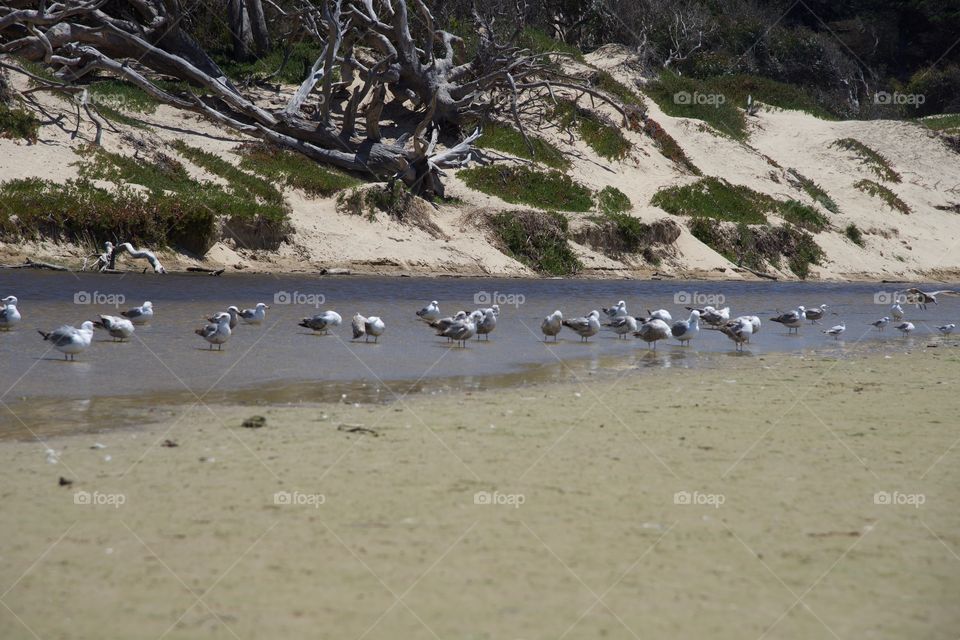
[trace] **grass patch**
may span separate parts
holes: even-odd
[[[947,133],[960,134],[960,114],[941,114],[922,118],[918,121],[924,126],[935,131],[941,131]]]
[[[593,203],[592,190],[557,170],[541,171],[521,166],[499,166],[489,165],[460,170],[458,174],[469,188],[496,196],[508,202],[533,206],[540,208],[565,211],[586,212],[592,209]]]
[[[31,112],[15,107],[11,107],[0,101],[0,137],[16,140],[22,139],[32,144],[38,141],[40,122]]]
[[[688,224],[692,235],[712,248],[733,263],[757,271],[762,271],[768,262],[779,269],[784,258],[790,271],[802,279],[809,277],[811,265],[820,264],[826,256],[810,234],[789,224],[772,227],[768,225],[749,225],[741,222],[735,225],[704,217],[695,217]]]
[[[628,196],[618,189],[611,186],[607,186],[596,193],[597,206],[600,211],[606,214],[616,214],[625,212],[630,210],[632,206]]]
[[[682,77],[668,71],[662,71],[657,80],[648,85],[646,92],[667,115],[701,120],[720,133],[738,140],[745,140],[747,136],[745,115],[718,88],[705,81],[689,77]]]
[[[579,107],[575,102],[568,100],[560,100],[547,117],[557,120],[562,129],[576,131],[583,140],[600,156],[607,159],[616,161],[624,159],[632,149],[632,145],[623,135],[620,128],[616,126],[607,118],[598,113]]]
[[[560,53],[565,54],[580,62],[584,60],[583,53],[576,47],[555,39],[550,36],[543,31],[532,27],[527,27],[521,33],[518,39],[518,45],[537,53]]]
[[[642,97],[623,83],[615,79],[608,71],[601,70],[594,73],[589,79],[591,86],[597,89],[617,98],[625,105],[630,105],[638,107],[645,107],[645,103]]]
[[[189,145],[180,139],[170,144],[172,148],[192,162],[211,173],[220,177],[228,182],[231,192],[239,196],[248,195],[267,203],[284,205],[283,195],[271,183],[261,178],[243,171],[217,155]]]
[[[668,134],[657,122],[650,118],[647,118],[643,126],[644,133],[654,140],[655,145],[662,155],[673,162],[677,165],[696,176],[702,175],[702,172],[696,167],[673,137]]]
[[[96,110],[102,117],[113,123],[127,126],[139,129],[145,130],[149,128],[148,124],[136,118],[127,115],[117,110],[105,105],[97,105]]]
[[[224,72],[231,78],[237,80],[245,80],[249,78],[265,79],[280,68],[287,53],[285,49],[278,47],[261,58],[256,59],[250,62],[238,62],[233,59],[232,54],[217,54],[212,57]],[[323,48],[313,43],[303,42],[290,44],[289,57],[279,74],[269,79],[274,82],[293,84],[300,84],[309,75],[313,64],[321,53]]]
[[[810,95],[797,86],[754,75],[742,74],[713,76],[703,81],[714,92],[721,93],[734,105],[746,108],[748,96],[752,96],[753,100],[782,109],[800,111],[825,120],[838,120],[837,116],[826,110]]]
[[[160,103],[136,85],[125,81],[114,79],[107,79],[94,82],[88,88],[91,96],[91,100],[98,108],[106,107],[116,112],[133,112],[147,114],[153,114]]]
[[[340,211],[363,217],[372,222],[375,220],[377,212],[383,212],[398,222],[420,228],[436,238],[447,237],[431,218],[431,207],[427,202],[408,191],[400,181],[392,181],[383,186],[375,186],[368,188],[357,188],[337,194],[337,206]]]
[[[682,233],[680,227],[676,222],[666,219],[647,224],[625,213],[614,212],[589,218],[594,225],[586,225],[577,231],[575,240],[603,253],[609,257],[618,259],[626,255],[641,254],[646,261],[657,266],[660,262],[662,254],[671,253],[670,247]]]
[[[859,190],[870,195],[881,199],[891,208],[907,215],[911,213],[909,206],[888,188],[874,181],[864,179],[857,182],[854,186]]]
[[[483,134],[477,141],[477,146],[481,148],[494,149],[513,156],[536,161],[555,169],[566,169],[570,167],[570,162],[557,147],[540,137],[528,135],[533,151],[529,147],[518,130],[508,125],[491,121],[482,125]]]
[[[830,146],[839,148],[853,153],[857,158],[880,178],[886,180],[897,183],[901,182],[901,177],[891,166],[889,160],[877,152],[861,142],[853,138],[843,138],[833,142]]]
[[[795,180],[797,185],[815,201],[822,205],[826,209],[832,213],[839,214],[839,208],[835,201],[818,184],[804,176],[794,169],[788,169],[788,174]]]
[[[855,244],[861,247],[865,246],[862,232],[855,223],[850,223],[844,230],[845,236]]]
[[[766,213],[778,211],[779,203],[772,198],[754,191],[744,186],[735,186],[719,178],[707,177],[689,185],[672,187],[661,189],[653,197],[650,203],[674,215],[679,215],[753,224],[763,224],[767,222]]]
[[[301,154],[260,143],[243,144],[237,151],[242,155],[240,166],[264,177],[278,182],[292,188],[298,189],[313,197],[329,197],[344,189],[359,185],[361,181],[340,171],[325,167]]]
[[[526,211],[497,213],[488,218],[490,227],[509,255],[539,273],[558,276],[569,275],[582,269],[582,265],[568,244],[569,226],[567,218],[562,214],[556,212]]]
[[[780,212],[783,218],[787,221],[802,229],[816,233],[821,231],[829,226],[829,220],[815,209],[800,202],[795,200],[790,200],[780,205]]]

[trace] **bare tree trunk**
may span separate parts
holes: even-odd
[[[249,18],[245,7],[244,0],[228,0],[227,6],[228,22],[233,48],[233,58],[240,61],[250,60],[252,39]]]
[[[264,56],[270,52],[271,48],[271,42],[267,26],[266,19],[261,0],[245,0],[246,11],[249,19],[250,27],[257,55]]]

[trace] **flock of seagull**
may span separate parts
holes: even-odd
[[[631,335],[647,343],[654,350],[658,341],[673,338],[686,347],[699,335],[701,327],[721,332],[734,342],[738,351],[762,328],[761,319],[755,315],[742,315],[731,319],[730,307],[685,307],[690,312],[687,319],[674,321],[668,310],[648,311],[647,316],[634,316],[628,313],[625,301],[621,300],[617,304],[599,311],[593,310],[584,316],[565,319],[559,309],[542,319],[541,328],[545,341],[557,339],[564,326],[587,341],[606,327],[625,340]],[[148,323],[154,316],[153,304],[147,300],[142,305],[121,312],[120,316],[100,315],[99,320],[83,322],[79,328],[65,325],[49,332],[38,331],[44,340],[70,360],[90,346],[95,328],[104,330],[115,340],[125,341],[133,336],[136,326]],[[462,310],[451,316],[443,316],[435,299],[417,312],[416,316],[448,341],[464,347],[471,338],[486,339],[495,331],[500,313],[499,305],[467,311]],[[257,326],[264,322],[269,304],[259,303],[252,308],[242,309],[232,306],[207,318],[208,324],[194,331],[210,345],[220,351],[240,322]],[[768,319],[787,328],[788,333],[797,332],[806,321],[816,324],[825,317],[829,305],[823,304],[808,308],[801,306]],[[377,341],[387,328],[379,316],[364,316],[357,313],[351,321],[353,340]],[[329,310],[301,320],[299,326],[325,334],[341,326],[342,318],[336,311]],[[912,322],[903,321],[904,312],[900,302],[890,306],[890,314],[869,324],[882,332],[890,322],[896,322],[894,328],[907,335],[917,328]],[[8,296],[0,300],[0,330],[12,330],[22,320],[16,296]],[[926,309],[928,304],[937,304],[937,295],[960,295],[958,291],[947,290],[927,292],[912,288],[906,290],[906,301],[920,309]],[[846,330],[846,323],[840,323],[821,332],[838,340]],[[936,327],[941,334],[950,335],[957,326],[951,323]]]

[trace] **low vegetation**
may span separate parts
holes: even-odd
[[[747,135],[745,114],[729,98],[716,87],[705,81],[691,77],[682,77],[668,71],[663,71],[657,80],[647,85],[646,92],[667,115],[702,120],[718,132],[738,140],[745,140]]]
[[[649,224],[625,213],[607,213],[607,214],[590,218],[590,224],[585,225],[576,232],[575,237],[577,241],[605,254],[613,259],[621,259],[625,256],[640,254],[649,263],[658,265],[663,255],[673,253],[672,246],[680,235],[681,231],[680,226],[672,220],[664,219]]]
[[[609,160],[618,161],[624,159],[632,149],[632,145],[623,135],[620,127],[616,126],[609,118],[599,113],[579,106],[571,100],[559,100],[548,116],[551,120],[555,120],[563,130],[576,132],[590,148],[600,156]]]
[[[171,147],[194,164],[223,179],[227,182],[232,193],[239,196],[248,195],[267,203],[284,205],[283,195],[269,182],[261,178],[241,170],[217,155],[189,145],[178,139]]]
[[[617,80],[608,72],[604,70],[595,71],[590,79],[590,84],[597,89],[617,98],[625,105],[643,108],[646,106],[642,97],[636,92],[624,84]]]
[[[833,142],[830,146],[835,147],[851,152],[867,167],[879,177],[884,180],[896,183],[901,182],[901,176],[892,167],[888,159],[863,143],[853,138],[843,138]]]
[[[529,146],[520,131],[511,126],[492,121],[482,124],[483,135],[477,140],[477,146],[481,148],[492,149],[517,157],[535,161],[555,169],[569,169],[570,161],[558,148],[542,138],[528,133]]]
[[[855,223],[850,223],[844,230],[845,236],[853,243],[861,247],[865,245],[862,232]]]
[[[723,94],[731,103],[741,108],[746,108],[748,97],[752,97],[754,102],[760,102],[777,108],[804,112],[815,117],[828,120],[837,120],[836,116],[818,104],[815,98],[800,87],[755,75],[743,74],[723,74],[705,79],[705,84],[713,91]]]
[[[100,109],[104,107],[115,112],[125,113],[132,112],[144,114],[153,114],[160,103],[139,87],[128,82],[111,78],[94,82],[89,85],[90,100]]]
[[[656,147],[663,156],[670,160],[683,169],[692,174],[698,176],[703,174],[693,163],[673,137],[668,134],[659,123],[648,117],[643,124],[643,130],[654,142]]]
[[[932,130],[952,134],[960,134],[960,114],[948,114],[929,116],[918,120],[922,125]]]
[[[534,52],[539,53],[546,53],[551,52],[565,54],[580,62],[584,60],[582,52],[575,46],[567,44],[549,36],[543,31],[537,28],[527,27],[521,33],[518,39],[519,46],[529,49]],[[463,28],[469,30],[475,28],[471,25]]]
[[[582,269],[582,265],[569,245],[569,224],[567,218],[561,213],[528,210],[516,212],[502,212],[488,216],[488,223],[492,232],[506,253],[540,274],[560,276],[573,274]]]
[[[0,101],[0,137],[16,140],[25,140],[30,143],[36,143],[39,135],[40,121],[30,112],[17,107],[12,107]]]
[[[541,171],[523,166],[488,165],[461,170],[458,175],[469,188],[496,196],[508,202],[528,205],[550,210],[582,212],[590,211],[593,206],[592,193],[590,189],[557,170]]]
[[[768,225],[749,225],[741,222],[735,225],[704,217],[694,217],[689,224],[692,235],[712,248],[733,263],[755,271],[761,271],[769,264],[780,269],[785,258],[789,270],[799,278],[805,279],[809,276],[811,265],[821,264],[826,255],[810,234],[790,224],[785,224],[775,227]]]
[[[378,212],[382,212],[400,223],[420,228],[434,237],[445,237],[445,235],[432,219],[430,213],[431,209],[429,204],[405,189],[399,181],[392,181],[384,185],[376,185],[366,188],[360,187],[339,193],[337,197],[337,206],[339,211],[353,215],[365,217],[368,221],[374,221]]]
[[[816,233],[821,231],[829,226],[829,220],[815,209],[796,200],[790,200],[780,205],[780,213],[785,220],[804,230]]]
[[[611,186],[606,186],[596,194],[597,205],[599,210],[606,214],[619,214],[630,210],[632,206],[628,196],[618,189]]]
[[[295,42],[287,48],[277,47],[262,57],[256,57],[250,61],[237,62],[228,55],[213,55],[214,59],[229,77],[238,81],[266,81],[298,85],[308,76],[314,62],[322,52],[322,48],[315,43]]]
[[[857,182],[854,186],[859,190],[870,195],[881,199],[891,208],[907,215],[911,213],[910,207],[892,191],[888,188],[872,180],[864,179]]]
[[[251,143],[240,146],[237,150],[242,157],[240,164],[241,168],[254,172],[277,183],[300,190],[313,197],[329,197],[344,189],[357,186],[361,181],[341,171],[321,165],[302,155],[262,143]]]
[[[832,213],[839,214],[839,208],[835,201],[829,195],[825,190],[812,180],[802,175],[796,170],[792,168],[788,170],[788,176],[806,193],[815,201]]]
[[[707,177],[689,185],[672,187],[661,189],[653,196],[651,203],[674,215],[680,215],[751,224],[763,224],[767,222],[766,213],[775,212],[778,208],[778,202],[770,197],[752,190],[745,186],[733,185],[722,179],[713,177]]]

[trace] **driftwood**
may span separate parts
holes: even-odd
[[[187,273],[188,272],[206,273],[212,276],[219,276],[226,272],[224,268],[217,269],[213,269],[204,267],[191,266],[186,269]]]
[[[71,271],[68,267],[34,260],[27,258],[24,263],[12,265],[0,265],[0,268],[9,269],[37,269],[59,271]]]

